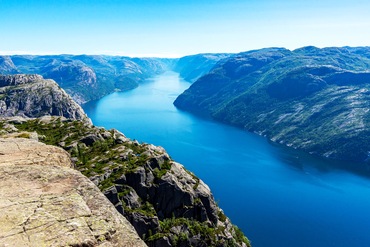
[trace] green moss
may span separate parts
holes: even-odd
[[[159,180],[171,169],[172,163],[170,160],[165,160],[161,165],[160,163],[160,168],[156,168],[153,170],[153,174],[157,181],[158,180]]]
[[[126,168],[122,167],[117,170],[117,171],[113,173],[106,179],[101,182],[98,187],[103,191],[108,188],[114,185],[114,181],[115,181],[121,177],[123,173],[124,175],[125,173],[125,169]]]
[[[24,132],[22,133],[20,133],[15,137],[20,138],[28,138],[26,139],[30,138],[30,133]]]
[[[136,154],[140,154],[146,151],[146,149],[144,145],[141,145],[135,142],[127,142],[129,143],[124,143],[124,145],[130,149]]]
[[[131,189],[127,188],[121,192],[118,193],[118,197],[121,201],[123,197],[127,195],[131,192]]]
[[[227,218],[226,218],[225,214],[221,211],[218,212],[218,217],[221,222],[225,222]]]
[[[153,206],[150,202],[146,201],[147,202],[142,203],[140,207],[138,208],[133,209],[129,207],[125,206],[124,208],[126,213],[130,214],[135,212],[152,218],[153,216],[154,218],[157,214]]]
[[[79,136],[81,139],[86,130],[84,123],[79,121],[67,122],[62,122],[60,118],[56,118],[55,120],[49,123],[44,123],[37,119],[28,121],[21,124],[17,124],[16,127],[21,131],[30,131],[28,132],[36,131],[40,135],[45,137],[41,140],[45,143],[51,145],[58,145],[58,143],[62,141],[62,138],[66,138],[63,141],[67,144],[79,139]]]
[[[155,234],[150,236],[146,239],[145,240],[149,242],[151,242],[155,241],[159,239],[161,239],[169,235],[167,234],[161,233],[157,233]]]

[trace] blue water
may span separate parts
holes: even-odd
[[[95,125],[110,128],[115,128],[123,132],[126,136],[140,141],[162,146],[167,150],[171,157],[192,171],[209,185],[217,201],[234,223],[240,227],[250,239],[254,247],[274,247],[278,246],[291,247],[370,247],[370,173],[361,167],[351,172],[346,168],[361,165],[325,161],[276,145],[271,144],[264,138],[242,130],[198,117],[176,109],[172,103],[178,95],[191,85],[187,81],[180,80],[177,73],[169,72],[147,81],[135,90],[111,94],[98,101],[84,105],[84,109]]]

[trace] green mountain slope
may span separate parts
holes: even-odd
[[[370,148],[370,97],[370,48],[366,47],[352,48],[348,47],[319,49],[315,47],[306,47],[291,51],[281,48],[273,48],[247,52],[236,55],[219,64],[209,73],[198,80],[192,86],[176,99],[175,105],[182,109],[209,115],[215,119],[230,124],[238,126],[265,136],[276,142],[322,156],[338,159],[364,161],[368,159]]]

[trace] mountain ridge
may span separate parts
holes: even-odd
[[[147,78],[163,72],[169,68],[175,59],[145,58],[133,58],[117,56],[93,55],[95,56],[83,55],[15,55],[11,56],[0,56],[0,74],[40,74],[46,78],[55,80],[77,103],[82,104],[92,100],[100,99],[104,96],[117,90],[128,90],[136,87]]]
[[[270,48],[240,53],[215,66],[211,71],[192,84],[189,89],[179,96],[174,103],[179,109],[206,114],[219,121],[240,127],[267,137],[272,141],[317,155],[335,159],[359,161],[366,161],[370,150],[369,141],[367,137],[370,129],[369,116],[368,92],[370,85],[370,47],[364,47],[333,47],[320,49],[315,47],[305,47],[291,51],[283,48]]]
[[[201,54],[191,55],[180,58],[140,58],[120,56],[96,55],[22,55],[0,56],[0,74],[39,74],[48,79],[52,79],[58,83],[77,103],[83,104],[89,101],[99,99],[106,95],[116,91],[122,91],[134,89],[145,80],[149,78],[169,70],[175,70],[187,81],[192,82],[209,71],[217,62],[232,55],[224,53],[214,54]]]

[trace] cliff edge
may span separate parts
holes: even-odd
[[[138,235],[151,247],[170,247],[187,246],[208,247],[212,246],[223,247],[231,246],[240,247],[250,246],[250,242],[238,228],[231,223],[229,219],[217,205],[209,188],[206,184],[181,165],[172,160],[164,149],[153,145],[130,140],[116,130],[107,130],[93,126],[83,122],[57,117],[47,117],[32,119],[14,117],[12,118],[0,118],[0,136],[25,137],[37,139],[46,144],[58,146],[67,151],[71,156],[77,170],[87,177],[79,179],[84,182],[88,177],[102,191],[118,212],[125,216],[135,229]],[[54,181],[54,177],[43,173],[42,166],[35,170],[36,181]],[[87,197],[93,205],[100,205],[99,199],[102,194]],[[79,181],[70,187],[79,191],[84,185]],[[38,197],[29,199],[36,205],[43,204]],[[19,177],[9,179],[13,181],[20,181],[24,175],[16,175]],[[70,173],[72,181],[78,171]],[[35,151],[27,160],[35,160],[34,156]],[[42,191],[44,185],[40,184],[38,188]],[[5,174],[12,174],[11,169]],[[60,209],[59,201],[56,203]],[[57,185],[52,187],[61,187]],[[68,201],[68,198],[62,200]]]
[[[68,153],[60,148],[43,144],[34,140],[19,138],[0,138],[0,209],[0,246],[111,246],[146,246],[136,233],[134,229],[126,219],[116,211],[114,207],[92,182],[76,170],[72,169],[73,164]]]

